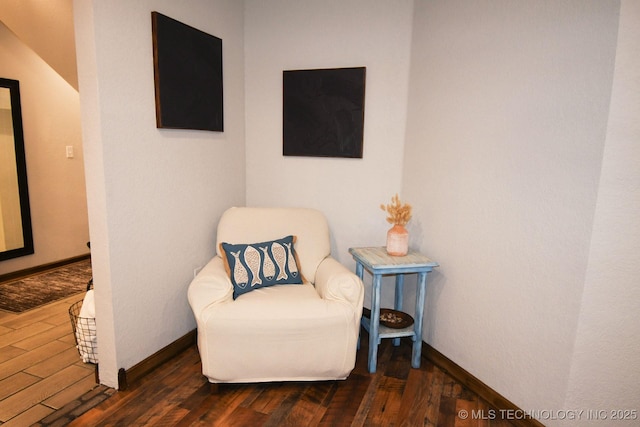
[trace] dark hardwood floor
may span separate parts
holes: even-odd
[[[210,385],[202,375],[199,354],[193,346],[125,390],[116,392],[69,423],[62,417],[50,416],[38,425],[103,426],[145,426],[149,425],[172,426],[337,426],[513,426],[509,421],[498,419],[500,413],[441,370],[424,359],[420,369],[410,369],[411,346],[405,341],[398,347],[392,347],[390,340],[383,340],[380,349],[377,373],[369,374],[366,369],[367,336],[363,333],[363,344],[358,353],[356,367],[347,380],[301,383],[221,384],[217,393],[212,393]]]

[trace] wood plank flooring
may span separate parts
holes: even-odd
[[[96,387],[94,365],[82,363],[75,345],[68,313],[69,305],[83,298],[84,292],[26,312],[17,314],[0,310],[0,426],[29,426],[52,413]]]
[[[149,425],[178,426],[405,426],[503,427],[512,426],[508,421],[492,418],[489,405],[439,369],[424,359],[420,369],[410,369],[411,347],[405,342],[395,348],[385,339],[380,348],[377,374],[369,374],[366,369],[366,333],[358,353],[356,368],[346,381],[249,384],[221,384],[217,393],[212,393],[209,384],[201,374],[201,363],[195,345],[155,370],[125,391],[120,391],[69,423],[68,426],[145,426]]]

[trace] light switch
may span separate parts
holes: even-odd
[[[66,158],[70,159],[73,158],[74,158],[74,153],[73,146],[66,146]]]

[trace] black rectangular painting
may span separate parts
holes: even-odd
[[[156,123],[158,128],[169,128],[223,131],[222,40],[157,12],[152,12],[152,27],[156,112]]]
[[[364,101],[365,97],[365,81],[366,67],[352,68],[321,69],[307,70],[291,70],[283,72],[283,156],[339,157],[354,158],[363,158]]]

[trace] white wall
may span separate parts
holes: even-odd
[[[89,239],[84,177],[83,153],[80,124],[80,106],[78,92],[33,51],[0,22],[0,77],[19,80],[20,89],[26,160],[35,254],[0,262],[0,275],[88,253],[86,243]],[[68,144],[74,147],[74,159],[66,159],[65,148]]]
[[[87,187],[96,297],[101,383],[117,386],[117,369],[129,368],[194,328],[195,323],[186,298],[186,290],[195,268],[201,266],[214,254],[215,228],[220,215],[228,206],[245,204],[243,4],[235,1],[191,0],[185,3],[166,0],[127,1],[123,0],[106,2],[78,0],[74,4],[84,143],[86,152]],[[151,28],[151,11],[157,11],[223,39],[225,133],[156,129]]]
[[[428,288],[424,339],[438,350],[525,410],[563,409],[569,381],[591,244],[591,233],[598,194],[616,47],[618,2],[586,1],[544,2],[504,1],[480,2],[454,1],[416,2],[403,185],[403,195],[415,204],[415,217],[411,224],[412,244],[441,263]]]
[[[640,410],[640,323],[637,318],[640,311],[640,264],[637,259],[640,252],[640,225],[638,215],[640,209],[640,79],[640,3],[632,0],[622,0],[616,60],[609,118],[585,286],[583,294],[565,407],[577,407],[614,410]],[[611,412],[607,410],[608,421],[593,419],[580,425],[638,425],[637,417],[628,419],[626,423],[613,420]]]
[[[389,227],[379,206],[400,191],[410,53],[412,1],[351,0],[309,1],[286,0],[262,1],[250,0],[245,2],[246,89],[247,201],[249,205],[305,206],[318,208],[327,216],[332,233],[334,257],[353,267],[353,262],[347,251],[350,246],[383,245]],[[366,66],[365,120],[364,125],[364,155],[361,159],[282,157],[282,70],[349,67]]]

